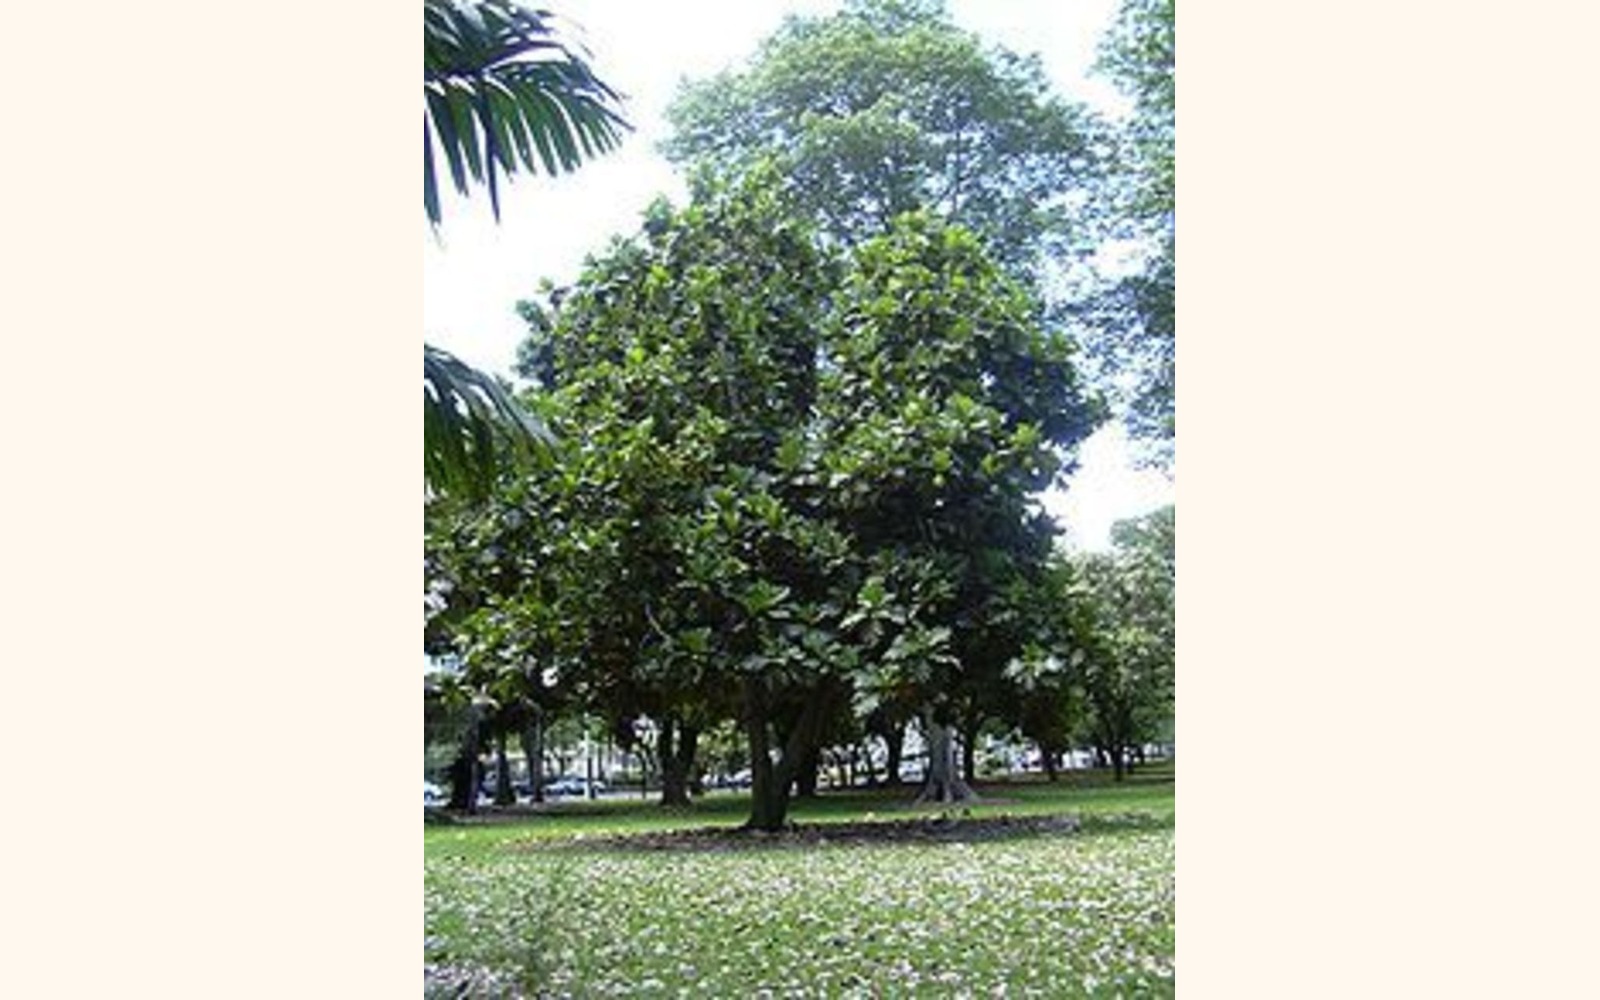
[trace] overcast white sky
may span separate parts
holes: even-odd
[[[424,246],[423,314],[425,339],[478,367],[507,374],[524,331],[512,308],[518,299],[530,297],[542,277],[561,283],[573,280],[585,255],[602,248],[611,235],[635,232],[642,209],[659,193],[680,201],[684,186],[654,147],[665,133],[664,111],[681,77],[702,77],[743,60],[788,12],[826,12],[839,7],[837,0],[703,0],[680,4],[568,0],[550,5],[564,17],[568,36],[583,39],[592,54],[598,75],[627,96],[626,114],[636,128],[620,149],[560,178],[523,176],[502,187],[502,220],[495,224],[484,193],[463,201],[443,192],[444,222],[436,237],[419,214]],[[1038,52],[1061,93],[1108,110],[1122,105],[1109,84],[1088,75],[1096,45],[1116,7],[1116,0],[949,0],[956,22],[1019,52]],[[1121,427],[1110,426],[1080,447],[1081,468],[1065,492],[1047,493],[1044,505],[1066,525],[1070,543],[1086,548],[1105,548],[1111,523],[1173,501],[1173,484],[1160,473],[1132,468]]]

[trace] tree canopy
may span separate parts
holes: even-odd
[[[667,112],[673,129],[662,149],[676,163],[741,167],[767,158],[779,163],[790,202],[831,240],[846,247],[886,231],[898,215],[919,209],[968,228],[1010,275],[1031,285],[1052,322],[1073,324],[1116,392],[1127,427],[1156,464],[1171,465],[1175,432],[1174,7],[1172,0],[1126,0],[1101,46],[1098,68],[1133,100],[1127,120],[1106,120],[1054,92],[1038,58],[995,46],[954,24],[942,0],[849,0],[838,12],[823,16],[792,16],[741,66],[683,85]],[[1118,251],[1105,261],[1093,255],[1106,247]]]
[[[995,259],[1025,280],[1072,243],[1072,195],[1081,189],[1093,162],[1085,110],[1054,95],[1039,60],[996,47],[955,26],[939,0],[850,0],[839,13],[824,17],[791,17],[759,49],[746,67],[685,84],[667,112],[674,131],[663,147],[669,158],[684,165],[711,162],[734,167],[775,158],[793,204],[836,242],[848,245],[887,231],[897,216],[922,209],[972,230]]]

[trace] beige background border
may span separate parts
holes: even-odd
[[[4,992],[12,996],[395,997],[419,992],[422,880],[416,797],[420,423],[415,402],[421,328],[414,89],[420,44],[412,5],[362,0],[356,3],[39,5],[7,13],[6,262],[6,648]]]
[[[1180,682],[1180,980],[1185,995],[1231,997],[1557,996],[1594,988],[1590,952],[1595,868],[1584,735],[1594,711],[1593,590],[1592,402],[1595,189],[1593,9],[1584,6],[1420,3],[1186,5],[1180,28],[1181,382]]]

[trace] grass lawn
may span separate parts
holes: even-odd
[[[1076,814],[1083,820],[1078,832],[971,841],[769,846],[713,851],[629,850],[593,843],[600,836],[741,823],[748,803],[743,795],[711,795],[688,811],[667,812],[643,800],[559,805],[540,815],[425,828],[425,961],[429,996],[674,997],[971,997],[1170,996],[1174,990],[1174,815],[1172,771],[1150,768],[1119,787],[1098,776],[1071,775],[1055,786],[1040,781],[979,785],[986,802],[971,809],[971,816]],[[796,804],[790,818],[803,824],[917,817],[903,789],[894,793],[843,793]]]

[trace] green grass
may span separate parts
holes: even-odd
[[[517,821],[425,828],[426,955],[431,995],[608,997],[1167,996],[1174,991],[1173,785],[1171,771],[1143,773],[1120,787],[1098,779],[982,786],[987,802],[972,808],[972,815],[1076,813],[1085,819],[1082,833],[963,843],[912,843],[725,851],[620,851],[591,845],[544,850],[563,838],[742,823],[745,796],[712,795],[688,811],[669,813],[641,800],[566,805]],[[796,804],[791,818],[802,824],[914,817],[904,790],[890,794],[847,793]]]

